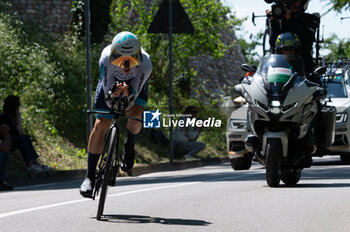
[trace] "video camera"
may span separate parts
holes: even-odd
[[[287,4],[293,3],[293,0],[265,0],[265,2],[269,4],[274,3],[272,6],[272,13],[273,17],[280,19],[282,18],[285,10],[283,9],[285,8]]]

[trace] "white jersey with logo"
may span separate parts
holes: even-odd
[[[111,51],[111,45],[107,45],[102,52],[99,62],[100,71],[103,77],[103,87],[105,96],[112,87],[116,82],[124,82],[122,81],[130,82],[132,90],[129,98],[131,100],[127,108],[129,110],[133,103],[141,91],[145,83],[149,77],[152,70],[152,66],[149,55],[141,47],[142,59],[142,63],[139,65],[131,69],[131,71],[129,74],[125,74],[119,67],[114,65],[110,63],[109,58]],[[109,108],[111,107],[110,103],[106,102]]]

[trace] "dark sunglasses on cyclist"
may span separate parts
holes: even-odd
[[[139,52],[133,55],[128,56],[124,55],[116,54],[113,52],[111,52],[109,59],[112,64],[121,68],[126,69],[132,68],[141,64],[142,62],[142,55],[140,50]]]

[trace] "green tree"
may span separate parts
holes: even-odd
[[[330,38],[325,39],[324,48],[324,49],[327,54],[325,59],[329,62],[333,62],[339,59],[340,58],[350,58],[350,39],[340,39],[334,34],[332,34]]]
[[[327,5],[331,7],[330,10],[332,10],[336,11],[340,13],[343,10],[350,10],[350,0],[322,0],[329,3]]]
[[[239,38],[238,41],[240,45],[241,49],[242,52],[246,60],[247,64],[251,65],[255,65],[257,66],[261,58],[257,50],[258,48],[259,50],[262,45],[262,38],[263,34],[264,33],[260,32],[256,35],[250,34],[250,40],[248,41],[243,38]]]

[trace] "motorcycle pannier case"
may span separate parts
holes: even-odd
[[[329,148],[333,143],[335,139],[335,128],[336,112],[336,108],[332,106],[323,106],[320,111],[319,114],[317,122],[317,131],[316,131],[318,139],[319,148],[322,150]]]

